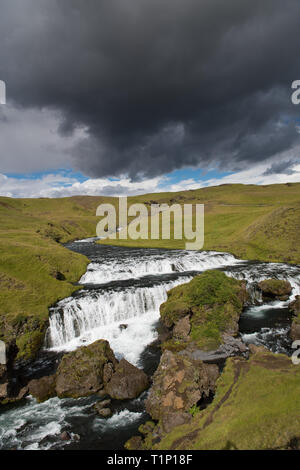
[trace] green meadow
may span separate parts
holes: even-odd
[[[69,198],[51,199],[15,199],[0,197],[0,338],[8,341],[13,338],[17,338],[20,358],[32,358],[41,345],[48,319],[48,308],[60,299],[68,296],[78,288],[75,284],[85,271],[88,261],[86,257],[69,251],[62,244],[68,241],[96,235],[96,225],[99,220],[95,215],[98,205],[105,202],[118,206],[118,198],[78,196]],[[210,250],[228,251],[241,258],[293,263],[300,263],[299,233],[300,225],[300,183],[264,186],[244,185],[225,185],[175,193],[160,193],[128,198],[128,203],[145,203],[149,208],[151,204],[190,204],[203,203],[205,207],[205,241],[203,249]],[[128,246],[155,247],[174,249],[184,249],[186,240],[174,240],[171,229],[171,240],[104,240],[100,243]]]

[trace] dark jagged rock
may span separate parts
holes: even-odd
[[[132,399],[137,397],[145,390],[149,387],[149,380],[146,374],[141,370],[134,366],[124,359],[123,358],[116,367],[115,371],[110,381],[106,386],[105,389],[108,394],[111,398],[121,400]]]
[[[276,299],[284,301],[288,299],[292,291],[292,286],[288,281],[275,279],[267,279],[257,283],[262,292],[262,296],[264,301],[272,300]]]
[[[104,373],[106,365],[110,370],[114,370],[117,364],[117,361],[107,341],[100,340],[88,346],[83,346],[73,352],[64,355],[58,368],[56,376],[56,393],[60,398],[69,397],[76,398],[90,395],[96,393],[103,388],[103,386],[110,375]]]

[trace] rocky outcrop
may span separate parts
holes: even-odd
[[[146,410],[154,420],[161,421],[162,425],[165,430],[169,429],[176,423],[186,421],[189,419],[188,413],[192,406],[197,404],[203,397],[207,397],[210,393],[214,391],[216,380],[219,374],[217,366],[205,364],[201,361],[193,360],[167,350],[162,355],[159,366],[153,377],[153,384],[146,402]]]
[[[267,279],[258,283],[258,287],[261,289],[263,301],[277,300],[275,299],[284,301],[288,299],[291,294],[292,290],[292,286],[288,281],[275,279]]]
[[[299,368],[293,364],[289,357],[281,354],[273,354],[263,348],[258,348],[253,350],[248,361],[242,358],[231,358],[227,360],[225,368],[217,383],[216,395],[211,404],[204,410],[194,415],[188,425],[180,425],[167,432],[162,433],[161,438],[155,442],[148,440],[148,448],[156,450],[216,450],[223,449],[256,450],[300,448],[300,415],[296,412],[300,407],[300,397],[298,392],[300,388],[300,373]]]
[[[57,396],[61,398],[68,397],[76,398],[89,395],[94,394],[101,390],[106,383],[111,377],[114,370],[117,365],[117,361],[107,341],[100,340],[88,346],[83,346],[78,349],[63,356],[56,373],[56,390]]]
[[[297,295],[294,301],[289,304],[289,309],[292,313],[294,317],[292,323],[290,333],[291,338],[293,341],[298,340],[300,339],[300,296],[298,295]]]
[[[170,432],[177,427],[191,422],[193,413],[199,410],[198,405],[201,405],[201,401],[209,396],[214,392],[216,381],[219,375],[219,371],[217,366],[213,364],[205,364],[201,361],[192,359],[179,354],[166,350],[163,354],[160,361],[159,366],[153,377],[153,382],[147,399],[145,403],[146,409],[154,421],[149,421],[145,424],[140,426],[139,430],[143,437],[135,436],[128,441],[124,447],[130,450],[139,449],[152,449],[155,444],[159,443],[165,434]]]
[[[168,349],[176,352],[191,347],[204,351],[217,350],[224,342],[224,335],[235,336],[238,331],[238,323],[241,312],[249,300],[245,282],[236,280],[227,276],[222,271],[212,271],[205,272],[186,284],[178,286],[168,292],[168,300],[160,307],[161,319],[164,328],[161,337],[163,337],[162,350]],[[169,334],[165,333],[167,328]]]
[[[110,380],[107,384],[105,388],[106,391],[109,396],[114,399],[121,400],[132,399],[137,397],[145,390],[149,387],[149,380],[146,374],[141,370],[134,366],[124,359],[122,359],[116,367],[114,372]]]

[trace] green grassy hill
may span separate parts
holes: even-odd
[[[300,250],[298,244],[298,235],[300,227],[300,183],[264,186],[246,185],[225,185],[175,193],[163,193],[151,194],[128,199],[133,202],[180,204],[203,203],[205,207],[205,238],[204,249],[211,250],[228,251],[241,258],[294,263],[300,263]],[[118,245],[170,248],[177,248],[181,249],[185,247],[185,240],[170,240],[114,241]],[[112,243],[108,239],[106,243]]]
[[[62,243],[75,239],[94,236],[97,220],[95,213],[97,207],[102,201],[118,205],[117,198],[78,196],[78,197],[55,199],[15,199],[0,197],[0,338],[7,340],[16,336],[20,351],[19,357],[31,357],[41,345],[48,317],[48,307],[60,299],[69,295],[77,288],[73,285],[85,271],[88,260],[83,256],[71,252],[62,246]],[[129,204],[134,202],[179,204],[198,203],[205,203],[205,243],[204,248],[230,252],[242,258],[300,263],[300,250],[298,242],[300,225],[300,183],[262,186],[247,185],[225,185],[175,193],[159,193],[129,198]],[[162,240],[114,241],[114,244],[133,246],[152,246],[168,248],[184,248],[185,240]],[[103,243],[113,244],[110,239]]]

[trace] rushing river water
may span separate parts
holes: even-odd
[[[291,353],[291,343],[288,335],[291,321],[286,302],[274,302],[263,306],[256,283],[263,279],[269,278],[288,279],[293,287],[292,297],[299,293],[300,277],[300,267],[283,264],[242,261],[227,253],[147,249],[131,249],[98,245],[93,238],[67,244],[69,249],[87,255],[91,261],[86,272],[79,282],[84,287],[71,297],[63,300],[50,310],[50,323],[45,340],[45,351],[31,369],[31,373],[37,376],[54,365],[56,360],[63,351],[73,350],[84,344],[89,344],[98,339],[107,339],[118,358],[124,357],[151,375],[159,362],[159,349],[153,345],[157,336],[156,327],[159,320],[159,305],[166,300],[168,289],[188,281],[196,274],[208,269],[220,269],[230,276],[246,280],[255,306],[249,307],[243,312],[240,321],[240,334],[244,342],[264,345],[274,352]],[[55,398],[39,405],[31,396],[18,405],[9,407],[0,413],[0,449],[54,449],[58,448],[81,449],[122,449],[125,441],[136,433],[138,426],[148,418],[143,407],[144,395],[135,400],[113,404],[114,415],[109,420],[101,419],[92,407],[99,398],[93,397],[72,400]],[[65,429],[74,437],[70,443],[62,442],[59,436]]]

